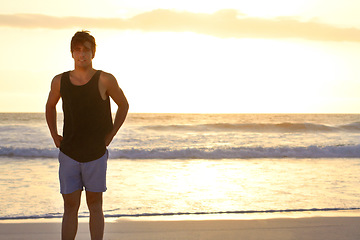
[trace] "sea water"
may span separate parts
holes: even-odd
[[[110,158],[108,162],[107,191],[104,195],[104,212],[106,217],[196,214],[260,213],[360,209],[360,115],[356,114],[139,114],[131,113],[109,148]],[[57,149],[55,148],[46,125],[44,113],[0,113],[0,219],[13,219],[60,218],[63,211],[61,194],[59,194]],[[89,215],[84,199],[79,214],[82,218]],[[62,114],[58,114],[58,129],[62,132]]]

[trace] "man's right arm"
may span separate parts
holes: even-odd
[[[52,81],[51,85],[51,89],[47,100],[46,107],[46,111],[45,113],[47,124],[56,147],[59,148],[62,140],[62,136],[58,134],[57,127],[57,115],[56,106],[60,98],[60,89],[61,75],[56,75]]]

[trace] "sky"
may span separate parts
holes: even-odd
[[[360,113],[360,20],[359,16],[360,2],[356,0],[218,0],[105,0],[101,1],[89,0],[31,0],[0,0],[1,5],[0,14],[0,112],[43,112],[52,78],[56,75],[74,68],[70,50],[70,41],[75,32],[83,29],[89,30],[96,39],[97,50],[93,63],[94,68],[112,73],[117,79],[130,104],[130,112],[183,113]],[[57,108],[61,112],[61,102]]]

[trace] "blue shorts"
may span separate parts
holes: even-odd
[[[88,162],[82,163],[78,162],[71,158],[66,155],[60,151],[59,154],[59,161],[60,165],[59,168],[60,190],[61,194],[69,194],[74,192],[77,190],[82,190],[85,188],[86,191],[95,192],[104,192],[107,190],[106,185],[106,175],[108,155],[108,151],[100,158],[96,160]]]

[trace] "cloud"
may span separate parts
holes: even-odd
[[[130,18],[125,19],[119,18],[95,18],[73,17],[58,17],[36,14],[28,14],[0,15],[0,26],[26,28],[48,28],[52,29],[71,28],[76,27],[86,29],[98,28],[105,29],[132,30],[152,31],[175,32],[193,32],[210,35],[222,38],[297,38],[322,41],[349,41],[360,42],[360,29],[352,28],[342,28],[316,21],[301,21],[295,18],[285,17],[269,19],[249,17],[240,13],[236,10],[232,9],[221,10],[212,14],[184,12],[180,12],[171,10],[158,9],[151,11],[142,13]]]

